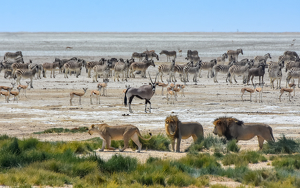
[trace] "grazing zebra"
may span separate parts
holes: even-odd
[[[288,71],[286,79],[286,88],[287,86],[288,85],[290,80],[293,79],[298,79],[298,88],[300,88],[300,82],[299,84],[300,80],[300,71],[290,71],[292,70]]]
[[[232,76],[237,84],[237,82],[235,76],[238,75],[242,75],[243,77],[243,83],[246,83],[247,80],[245,79],[248,77],[248,73],[249,69],[254,65],[252,64],[250,62],[248,63],[244,66],[234,65],[230,67],[228,71],[227,76],[229,78],[229,82],[232,83]]]
[[[67,74],[70,73],[71,76],[71,71],[74,71],[76,75],[76,77],[77,79],[79,75],[80,75],[83,64],[83,60],[79,59],[75,60],[69,60],[66,64],[65,62],[64,67],[65,71],[64,78],[68,78]]]
[[[144,57],[146,59],[147,58],[147,54],[146,53],[142,53],[134,52],[131,57],[133,59],[137,58],[139,61],[142,61]]]
[[[175,73],[175,60],[172,60],[172,64],[170,65],[160,65],[158,68],[158,69],[160,76],[162,82],[164,82],[162,78],[164,72],[165,73],[169,74],[169,79],[170,83],[172,78],[172,81],[176,82]]]
[[[95,65],[93,68],[94,73],[93,76],[93,82],[96,82],[94,81],[98,82],[98,80],[97,79],[99,74],[103,74],[103,79],[108,79],[108,78],[112,64],[110,60],[108,60],[102,65]]]
[[[23,56],[21,51],[18,51],[14,53],[12,52],[6,52],[4,56],[4,60],[10,59],[14,59],[14,60],[19,57],[21,57],[22,59]]]
[[[199,57],[198,52],[197,50],[191,51],[193,50],[188,50],[187,53],[187,57]]]
[[[294,51],[285,51],[284,54],[284,56],[293,56],[297,58],[298,60],[299,58],[298,54]]]
[[[145,60],[142,62],[135,62],[131,64],[129,68],[130,70],[130,77],[131,77],[135,78],[134,71],[141,71],[142,75],[142,77],[146,78],[146,71],[147,69],[151,64],[154,68],[155,66],[154,61],[152,60]]]
[[[234,65],[235,65],[235,61],[231,61],[228,65],[225,65],[217,64],[213,66],[214,76],[214,82],[217,83],[218,83],[217,78],[218,73],[221,72],[219,73],[223,73],[227,74],[230,67]],[[226,77],[226,81],[227,83],[227,79]]]
[[[272,89],[276,88],[274,86],[274,81],[277,80],[277,88],[275,89],[280,89],[281,87],[282,71],[283,66],[284,68],[284,61],[280,61],[282,62],[271,62],[271,65],[270,63],[268,71],[269,73],[271,89]]]
[[[229,58],[229,62],[231,62],[232,60],[236,60],[234,61],[238,62],[238,55],[241,53],[243,56],[243,50],[242,49],[239,49],[235,50],[229,50],[228,49],[227,54]]]
[[[285,71],[286,72],[292,68],[295,67],[300,67],[300,61],[290,61],[286,64],[286,68]]]
[[[158,54],[162,55],[163,54],[167,56],[167,63],[169,61],[170,57],[175,57],[173,59],[175,60],[177,56],[176,55],[176,51],[171,51],[163,50]]]
[[[42,64],[43,70],[43,77],[46,78],[46,71],[50,71],[50,78],[52,78],[52,75],[54,79],[55,77],[55,70],[56,68],[60,68],[60,62],[58,61],[56,61],[52,63],[44,63]]]
[[[184,81],[185,82],[189,82],[188,78],[188,74],[192,74],[194,75],[193,78],[193,82],[197,83],[197,79],[200,69],[202,65],[201,59],[200,61],[196,63],[195,67],[187,66],[184,67],[183,71],[184,79],[183,77]]]
[[[222,64],[224,64],[226,60],[228,57],[227,53],[223,53],[225,54],[222,54],[222,56],[217,58],[217,63]]]
[[[214,75],[213,70],[213,65],[214,67],[217,63],[217,61],[218,60],[214,59],[209,62],[201,62],[201,66],[199,76],[201,79],[201,70],[207,70],[208,72],[207,78],[209,78],[209,73],[211,73],[211,79]]]
[[[13,70],[12,74],[15,75],[16,70],[19,69],[29,69],[30,66],[28,66],[32,63],[31,59],[29,63],[13,63],[11,66]]]
[[[129,61],[128,59],[124,62],[123,60],[115,64],[114,69],[114,81],[115,81],[116,77],[119,82],[119,78],[120,76],[118,75],[122,74],[122,82],[123,80],[127,81],[128,75],[128,71],[130,66],[134,61],[134,59],[130,59]]]
[[[33,78],[37,72],[38,67],[36,66],[31,67],[33,68],[27,69],[18,69],[15,71],[16,79],[17,77],[16,82],[17,85],[21,85],[20,81],[22,77],[23,78],[25,79],[28,78],[30,79],[30,87],[33,88],[32,82],[33,80]]]
[[[259,62],[262,60],[268,61],[267,60],[268,58],[272,59],[270,53],[268,53],[263,56],[257,56],[253,59],[255,60],[254,67],[258,67]]]

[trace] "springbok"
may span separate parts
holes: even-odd
[[[98,90],[92,90],[90,96],[90,104],[93,105],[92,101],[92,97],[95,96],[97,100],[97,104],[100,104],[100,93],[101,87],[98,87]]]
[[[294,90],[294,94],[295,96],[295,86],[297,85],[293,84],[289,84],[289,87],[291,88],[281,88],[280,93],[279,99],[281,103],[281,97],[284,92],[288,92],[289,97],[289,101],[292,101],[290,99],[291,95],[291,91],[292,93]]]
[[[163,92],[164,88],[168,86],[169,84],[169,80],[168,83],[156,82],[157,86],[158,86],[162,87],[162,91],[161,95],[163,95]]]
[[[28,87],[30,83],[30,81],[26,81],[27,85],[23,85],[19,84],[18,86],[19,88],[20,86],[21,90],[22,88],[25,93],[25,97],[27,98],[26,94],[26,90]]]
[[[249,92],[250,94],[250,102],[252,102],[252,92],[253,94],[256,90],[256,85],[254,85],[254,89],[246,87],[247,88],[242,88],[241,91],[242,95],[241,96],[243,102],[244,102],[243,97],[243,96],[245,92]]]
[[[107,96],[107,83],[110,81],[107,79],[103,79],[103,83],[98,83],[97,87],[99,88],[99,91],[103,88],[102,96]]]
[[[13,98],[14,102],[17,98],[17,102],[18,104],[18,99],[20,91],[22,88],[18,87],[17,88],[18,91],[10,91],[10,94],[14,96],[14,100]]]
[[[6,92],[4,91],[0,91],[0,96],[3,95],[5,96],[5,100],[8,104],[9,102],[9,100],[11,89],[10,87]]]
[[[132,87],[127,89],[125,93],[124,100],[124,105],[127,106],[127,97],[129,100],[129,112],[132,113],[133,113],[131,106],[132,101],[135,96],[141,99],[144,99],[145,101],[145,111],[147,114],[147,103],[149,103],[150,105],[149,111],[151,114],[151,103],[150,100],[155,93],[156,84],[156,80],[158,75],[158,72],[156,75],[155,80],[153,83],[151,77],[149,72],[148,72],[150,79],[151,83],[149,85],[145,85],[141,86],[138,88],[134,88]]]
[[[72,107],[72,99],[75,97],[73,96],[78,96],[79,98],[79,105],[81,105],[81,97],[87,92],[85,91],[89,88],[83,88],[83,91],[85,92],[81,92],[75,91],[70,92],[70,104]]]

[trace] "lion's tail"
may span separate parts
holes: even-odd
[[[152,137],[152,133],[149,133],[150,137],[150,138],[147,139],[145,138],[141,135],[139,130],[137,130],[137,133],[140,138],[147,141],[151,139]]]

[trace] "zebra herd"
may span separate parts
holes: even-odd
[[[186,84],[189,80],[189,75],[192,76],[193,82],[197,83],[199,78],[201,78],[201,71],[208,71],[207,78],[213,78],[215,83],[219,83],[217,79],[218,74],[226,74],[226,82],[232,83],[232,78],[237,84],[236,76],[242,76],[242,80],[244,84],[249,84],[250,80],[254,86],[253,77],[259,77],[259,84],[263,84],[265,69],[268,68],[271,88],[275,89],[274,82],[277,81],[276,89],[281,89],[282,70],[285,66],[285,73],[287,71],[286,88],[291,79],[298,79],[298,87],[300,87],[299,81],[300,79],[300,62],[298,54],[293,51],[285,51],[279,58],[277,62],[267,62],[267,60],[272,58],[269,52],[263,56],[257,56],[252,59],[245,58],[241,60],[237,59],[240,54],[244,54],[242,49],[236,50],[229,50],[218,58],[207,61],[202,60],[199,55],[198,51],[194,50],[188,50],[186,59],[188,62],[181,64],[176,64],[176,51],[171,51],[163,50],[158,54],[167,56],[167,61],[171,60],[171,63],[162,64],[158,66],[158,76],[160,76],[161,82],[164,82],[163,75],[168,75],[167,83],[177,82],[176,74],[178,74],[182,83]],[[135,78],[135,74],[140,72],[142,77],[146,79],[146,71],[150,65],[155,67],[155,60],[159,61],[159,57],[154,50],[147,50],[141,53],[135,52],[131,55],[131,59],[113,58],[108,59],[102,58],[98,61],[88,61],[75,57],[68,59],[63,59],[55,58],[52,63],[47,62],[42,64],[33,63],[30,59],[28,63],[24,63],[22,51],[18,51],[14,53],[10,52],[5,53],[3,61],[0,64],[0,72],[3,68],[5,71],[4,78],[10,77],[16,79],[16,84],[21,85],[20,79],[30,79],[30,87],[33,88],[33,78],[41,79],[41,73],[45,79],[47,71],[50,71],[50,78],[55,78],[55,71],[57,70],[64,75],[64,78],[68,78],[68,74],[75,74],[77,78],[81,75],[82,68],[85,67],[89,79],[92,78],[93,82],[98,82],[98,78],[102,76],[105,81],[110,77],[114,77],[114,81],[120,81],[120,77],[124,81],[128,81],[128,78]]]

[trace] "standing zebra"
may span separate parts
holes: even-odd
[[[211,73],[211,79],[214,75],[213,71],[213,67],[217,64],[217,60],[215,59],[214,59],[209,62],[203,62],[199,61],[201,62],[201,67],[199,75],[200,79],[201,77],[201,70],[207,70],[208,72],[207,78],[209,78],[209,73]]]
[[[255,60],[254,67],[258,67],[258,65],[261,60],[265,60],[265,62],[266,62],[268,58],[272,59],[270,53],[268,53],[263,56],[257,56],[253,59]]]
[[[241,53],[243,56],[243,50],[242,49],[239,49],[235,50],[228,50],[227,53],[229,60],[230,63],[232,60],[235,60],[237,63],[238,59],[238,55]]]
[[[270,79],[271,89],[272,89],[276,88],[274,86],[274,81],[277,80],[277,88],[275,89],[280,89],[281,87],[282,71],[283,66],[284,68],[284,61],[280,61],[282,62],[271,62],[271,64],[269,66],[268,70]]]
[[[122,82],[123,80],[127,81],[128,75],[128,71],[130,66],[134,61],[134,59],[130,59],[129,61],[128,58],[125,62],[121,60],[119,61],[121,62],[116,63],[114,69],[114,82],[117,77],[118,82],[119,80],[119,75],[122,74]]]
[[[197,62],[195,67],[187,66],[184,67],[183,71],[184,79],[183,77],[184,81],[185,82],[189,82],[188,78],[188,74],[192,74],[194,75],[193,78],[193,82],[197,83],[197,79],[199,72],[200,69],[202,65],[201,63],[201,59],[199,62]]]
[[[102,65],[95,65],[93,68],[94,73],[93,76],[93,82],[96,82],[94,81],[98,82],[97,77],[98,79],[98,74],[103,74],[103,79],[108,79],[109,73],[110,73],[110,69],[112,66],[111,61],[109,60],[107,61]]]
[[[247,81],[248,73],[249,69],[254,65],[250,63],[248,63],[244,66],[242,66],[234,65],[229,68],[227,75],[228,78],[229,76],[229,80],[231,84],[232,82],[232,76],[237,84],[237,82],[235,76],[238,75],[242,75],[243,77],[243,83],[246,83]]]
[[[76,73],[76,77],[77,79],[79,75],[80,75],[83,64],[83,60],[77,59],[79,60],[70,60],[66,63],[64,65],[65,73],[64,77],[67,78],[68,78],[67,74],[70,73],[71,76],[71,71],[74,71]]]
[[[147,69],[151,64],[154,68],[155,66],[154,61],[152,60],[145,60],[142,62],[135,62],[131,64],[129,70],[130,68],[130,77],[131,77],[135,78],[134,71],[141,71],[142,73],[142,75],[141,73],[142,77],[146,78],[146,71]]]
[[[188,63],[180,65],[175,65],[174,70],[174,75],[177,71],[178,75],[179,73],[180,79],[183,83],[184,81],[184,77],[183,73],[184,75],[183,69],[184,71],[184,67],[188,66],[192,66],[192,63],[194,62],[188,62]]]
[[[217,83],[218,83],[217,78],[217,76],[219,72],[222,73],[227,74],[230,67],[234,65],[235,65],[235,61],[234,60],[232,61],[227,65],[223,65],[219,64],[213,66],[214,76],[214,82]],[[226,81],[227,83],[227,79],[226,77]]]
[[[23,58],[23,56],[21,51],[18,51],[14,53],[12,52],[6,52],[4,56],[4,60],[11,59],[15,60],[16,59],[20,57]]]
[[[88,74],[88,76],[86,77],[91,78],[91,71],[94,66],[99,65],[103,65],[107,60],[103,58],[102,58],[98,61],[93,61],[87,62],[86,66],[86,70]]]
[[[226,60],[228,57],[227,53],[223,53],[225,54],[222,54],[222,56],[217,58],[217,63],[220,64],[224,64]]]
[[[29,78],[30,80],[30,87],[33,88],[32,82],[33,80],[33,78],[37,72],[37,68],[39,67],[36,66],[34,66],[30,69],[18,69],[15,71],[16,79],[17,77],[16,82],[17,85],[21,85],[20,81],[21,79],[22,78],[26,78],[24,79]]]
[[[172,64],[170,65],[166,65],[164,64],[159,66],[158,69],[160,76],[162,82],[164,82],[162,78],[164,72],[165,73],[169,74],[169,82],[171,82],[171,79],[176,82],[175,74],[174,70],[175,72],[174,66],[175,68],[175,60],[172,60]]]
[[[176,55],[176,51],[171,51],[163,50],[159,53],[160,55],[165,54],[167,57],[167,63],[169,61],[170,57],[175,57],[173,59],[175,60],[177,56]]]

